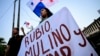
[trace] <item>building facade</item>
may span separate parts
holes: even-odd
[[[92,22],[89,26],[85,27],[83,31],[82,30],[83,33],[86,37],[90,43],[92,45],[99,55],[100,55],[100,17],[96,19],[95,18],[94,22]]]

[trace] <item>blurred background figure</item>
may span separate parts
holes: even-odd
[[[18,34],[18,28],[14,28],[13,31],[13,35],[10,39],[7,45],[7,47],[5,51],[5,55],[8,56],[17,56],[20,46],[22,38],[24,37]]]

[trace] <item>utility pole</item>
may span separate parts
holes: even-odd
[[[14,1],[14,6],[13,17],[12,29],[12,37],[13,35],[13,31],[15,23],[15,15],[16,3],[17,0]]]
[[[18,15],[17,24],[18,32],[20,28],[20,0],[19,0],[18,9]],[[19,32],[18,33],[19,35]]]

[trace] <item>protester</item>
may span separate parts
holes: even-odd
[[[17,56],[21,43],[21,41],[23,37],[24,36],[20,36],[18,33],[18,31],[19,33],[18,28],[14,28],[13,31],[13,35],[10,39],[7,45],[7,49],[5,50],[6,56]]]
[[[39,23],[43,22],[43,21],[51,16],[52,16],[52,12],[49,12],[51,11],[47,8],[43,8],[42,10],[41,8],[41,17],[40,15],[41,19],[41,22]]]

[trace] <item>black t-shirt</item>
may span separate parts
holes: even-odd
[[[23,36],[16,35],[18,36],[10,38],[9,42],[8,43],[8,44],[10,47],[9,51],[8,56],[17,56],[21,43]]]

